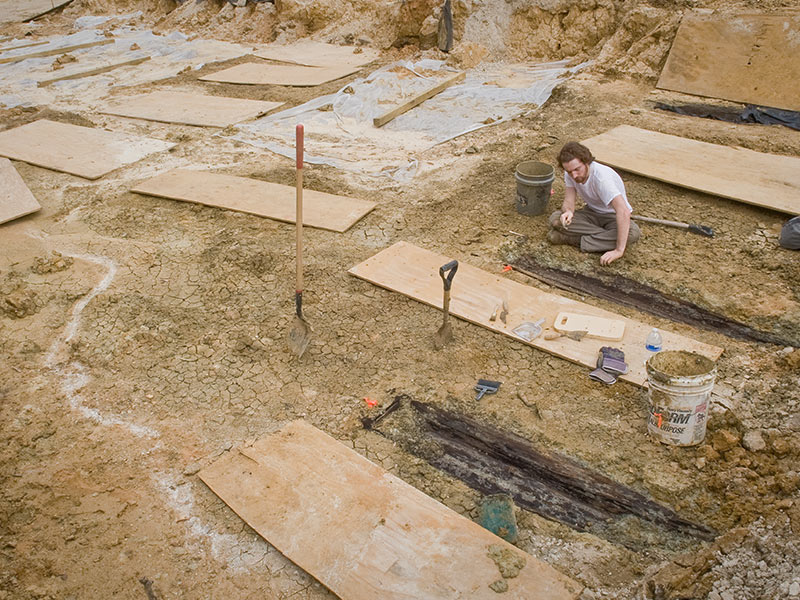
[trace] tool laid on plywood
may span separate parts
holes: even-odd
[[[680,222],[642,216],[636,215],[632,215],[632,218],[639,221],[658,224],[686,229],[690,232],[709,237],[714,237],[714,232],[712,228],[708,226],[696,224],[689,224]]]
[[[497,392],[502,383],[502,382],[483,379],[479,379],[474,389],[477,393],[476,396],[476,400],[480,400],[484,395],[489,394],[493,394]]]
[[[499,316],[504,325],[507,321],[507,317],[509,313],[509,302],[507,297],[504,297],[502,301],[502,310]]]
[[[583,330],[579,331],[570,331],[558,332],[550,330],[543,335],[544,339],[549,341],[558,339],[562,337],[566,337],[571,340],[580,341],[587,335],[587,332]]]
[[[454,260],[447,263],[439,268],[439,274],[443,283],[443,321],[441,326],[434,336],[434,346],[437,350],[442,348],[446,344],[452,340],[453,336],[449,321],[450,292],[454,276],[458,268],[458,261]]]
[[[490,317],[489,316],[489,321],[493,322],[496,321],[499,312],[501,308],[501,304],[498,304],[494,309]]]
[[[296,285],[295,300],[296,312],[293,324],[289,334],[289,347],[298,357],[302,356],[309,344],[313,330],[302,314],[303,273],[302,260],[302,201],[303,179],[302,171],[303,165],[303,151],[304,129],[302,124],[297,124],[296,129],[296,261]]]
[[[541,327],[545,320],[544,317],[535,322],[523,322],[512,330],[517,336],[529,342],[538,337],[542,331],[542,327]]]
[[[622,340],[625,328],[625,322],[621,320],[583,314],[579,314],[567,312],[561,312],[556,316],[553,327],[558,331],[563,333],[572,332],[585,332],[585,336],[611,340]]]

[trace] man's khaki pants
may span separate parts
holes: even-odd
[[[564,228],[560,221],[562,211],[558,210],[552,213],[549,218],[549,223],[551,227],[565,235],[572,245],[578,246],[584,252],[605,252],[616,248],[617,234],[616,213],[601,214],[584,207],[574,212],[572,221],[568,228]],[[631,219],[627,242],[628,246],[638,241],[641,235],[638,225]]]

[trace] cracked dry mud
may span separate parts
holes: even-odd
[[[589,137],[623,123],[776,154],[800,155],[800,137],[788,129],[699,121],[652,111],[652,101],[685,97],[652,88],[684,4],[587,2],[571,17],[574,27],[597,28],[580,46],[577,34],[560,50],[517,40],[507,58],[579,56],[596,58],[596,66],[557,88],[545,107],[513,121],[479,130],[425,153],[432,166],[404,188],[318,166],[306,166],[306,187],[376,201],[377,208],[344,234],[306,228],[304,313],[316,333],[302,361],[289,354],[285,338],[293,317],[294,227],[254,216],[131,194],[126,190],[163,168],[199,164],[218,171],[293,185],[292,161],[192,128],[97,115],[53,112],[44,107],[0,110],[7,127],[46,117],[177,141],[174,151],[150,157],[92,182],[17,162],[13,163],[44,209],[1,228],[0,276],[0,599],[57,598],[333,598],[330,593],[251,530],[197,478],[197,471],[231,449],[274,431],[291,419],[303,418],[462,515],[477,520],[480,494],[360,424],[400,394],[445,407],[560,451],[720,532],[718,540],[705,544],[655,538],[639,552],[520,510],[518,546],[587,586],[582,598],[774,599],[800,594],[797,542],[799,534],[800,350],[738,341],[597,300],[563,294],[726,348],[717,365],[719,404],[712,413],[706,442],[695,448],[670,448],[647,437],[645,392],[623,381],[607,388],[588,379],[586,369],[457,319],[451,321],[456,340],[440,352],[432,351],[432,337],[441,322],[439,311],[349,276],[346,269],[402,239],[494,272],[521,253],[534,254],[548,264],[590,273],[600,268],[596,257],[545,243],[546,218],[516,214],[514,165],[533,158],[554,164],[559,146],[570,139]],[[631,201],[640,214],[712,225],[718,236],[712,240],[657,226],[643,226],[643,239],[608,269],[762,329],[800,337],[800,260],[775,242],[784,215],[623,174]],[[330,0],[304,13],[298,2],[283,3],[291,18],[246,8],[287,35],[314,32],[314,19],[331,17],[330,37],[341,42],[364,19],[384,19],[372,31],[375,45],[387,48],[385,62],[416,51],[424,17],[398,28],[388,17],[342,11]],[[267,41],[232,6],[187,4],[160,25],[209,35],[217,29],[250,41]],[[339,82],[315,90],[215,87],[215,93],[299,103],[345,85]],[[510,40],[534,21],[538,31],[565,32],[543,7],[510,16]],[[82,2],[43,21],[43,31],[68,31],[74,17],[103,10],[100,2]],[[475,402],[472,386],[479,377],[504,381],[500,392]],[[486,24],[456,21],[456,33],[478,41]],[[705,8],[747,9],[748,3],[705,2]],[[413,45],[388,50],[391,40],[405,36]],[[564,185],[556,180],[550,209],[556,208]],[[513,271],[504,275],[529,285],[541,285]],[[488,7],[465,1],[472,14],[485,14]],[[192,88],[196,74],[183,74],[177,81]],[[175,82],[156,82],[136,89],[152,90]],[[23,26],[10,25],[4,31],[17,36]],[[405,10],[429,10],[421,1]],[[142,19],[156,21],[151,6]]]

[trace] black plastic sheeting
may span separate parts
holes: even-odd
[[[664,110],[686,115],[738,123],[757,123],[771,125],[782,125],[800,131],[800,112],[766,107],[758,107],[754,105],[748,105],[743,109],[697,104],[672,105],[658,102],[654,105],[656,109]]]

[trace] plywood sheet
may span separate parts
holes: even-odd
[[[0,155],[58,171],[69,173],[90,179],[96,179],[117,168],[137,161],[152,153],[168,149],[175,144],[154,139],[117,133],[42,119],[16,128],[0,132]]]
[[[132,191],[138,193],[171,199],[197,203],[261,216],[294,224],[296,213],[296,187],[223,174],[176,169],[140,183]],[[344,232],[374,208],[376,203],[357,199],[304,189],[303,198],[303,225],[340,232]]]
[[[38,211],[41,207],[10,161],[4,158],[0,158],[0,224]]]
[[[683,19],[658,82],[659,88],[693,94],[798,111],[800,107],[800,13],[792,16],[768,15],[687,15]]]
[[[366,47],[342,46],[313,41],[300,41],[289,45],[273,45],[254,53],[255,56],[276,61],[316,67],[360,67],[376,60],[381,55],[376,51]]]
[[[312,67],[296,65],[280,65],[264,63],[244,63],[198,78],[203,81],[207,81],[251,85],[276,85],[302,87],[315,86],[344,77],[358,71],[357,67]]]
[[[493,546],[525,562],[517,577],[506,579],[508,590],[500,597],[518,600],[575,600],[583,588],[542,561],[527,554],[397,478],[304,421],[294,421],[275,434],[237,452],[230,453],[199,473],[199,477],[233,510],[272,545],[344,600],[442,600],[446,599],[497,600],[498,594],[487,586],[503,578],[488,552]]]
[[[28,21],[48,13],[69,3],[72,0],[2,0],[0,3],[0,23],[11,23]]]
[[[762,153],[743,148],[718,145],[623,125],[583,142],[600,162],[634,173],[676,185],[753,205],[793,214],[800,214],[800,158]]]
[[[552,294],[500,277],[461,262],[451,288],[450,314],[503,334],[571,361],[594,368],[599,348],[610,343],[605,340],[586,338],[578,342],[564,337],[546,341],[543,335],[527,343],[511,331],[523,322],[535,322],[544,317],[544,326],[551,327],[558,312],[571,312],[622,320],[626,323],[623,340],[610,344],[623,350],[630,369],[629,374],[620,377],[638,385],[644,385],[646,381],[645,362],[650,354],[645,348],[645,339],[653,326],[590,305]],[[349,273],[380,286],[400,293],[437,308],[442,306],[442,283],[437,270],[453,258],[437,254],[405,242],[399,242],[350,269]],[[663,349],[694,351],[716,360],[724,350],[675,333],[662,331]],[[489,320],[495,308],[504,299],[508,299],[509,313],[506,322]]]
[[[165,90],[144,94],[115,99],[109,102],[102,111],[103,113],[163,122],[203,126],[224,127],[265,114],[285,104],[281,102],[273,102],[205,95],[194,93]]]

